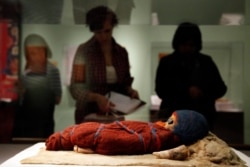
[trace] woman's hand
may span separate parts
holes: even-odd
[[[138,91],[133,89],[134,88],[129,87],[131,88],[128,88],[128,95],[132,98],[134,98],[139,99],[139,95]]]
[[[100,111],[103,113],[105,113],[110,112],[111,108],[115,106],[115,104],[111,102],[110,102],[108,98],[100,94],[94,93],[92,93],[92,100],[96,102]]]
[[[202,97],[203,93],[201,89],[195,86],[191,86],[189,89],[189,95],[194,99],[200,99],[198,98]]]

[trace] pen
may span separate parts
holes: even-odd
[[[108,106],[109,108],[110,103],[110,99],[109,101],[111,94],[109,90],[107,98],[108,98],[107,108]],[[106,112],[106,116],[108,116],[109,112],[110,111]]]

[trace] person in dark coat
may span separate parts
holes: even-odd
[[[197,111],[204,115],[208,121],[211,130],[213,127],[213,123],[216,111],[215,106],[216,99],[221,97],[227,92],[227,87],[224,82],[215,63],[212,58],[208,55],[201,53],[202,47],[202,36],[198,25],[188,22],[184,22],[179,25],[173,37],[172,46],[174,50],[171,54],[161,58],[157,69],[155,83],[155,90],[157,94],[162,101],[160,106],[159,119],[164,119],[169,117],[173,111],[181,109],[188,109]]]

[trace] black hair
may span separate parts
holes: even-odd
[[[118,20],[116,15],[112,10],[105,6],[98,6],[94,8],[93,8],[87,12],[86,17],[86,25],[90,27],[89,28],[91,32],[102,29],[103,27],[104,22],[109,18],[111,19],[111,23],[114,27],[115,26],[118,24]]]
[[[179,25],[174,35],[172,43],[172,47],[176,50],[180,44],[182,44],[190,40],[192,40],[199,51],[202,49],[202,37],[201,32],[197,24],[189,22],[184,22],[180,24]]]

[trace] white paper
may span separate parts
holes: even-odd
[[[118,112],[122,113],[127,114],[132,112],[142,105],[146,103],[144,102],[139,99],[131,98],[128,96],[118,93],[111,91],[110,94],[107,94],[106,97],[109,98],[110,101],[115,104],[115,107],[111,108],[115,111],[113,112]]]

